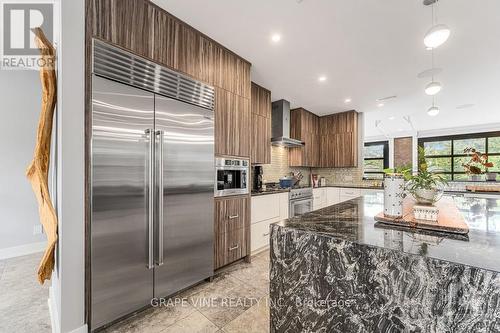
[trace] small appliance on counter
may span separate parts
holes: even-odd
[[[311,174],[311,183],[314,188],[320,187],[319,186],[319,175],[317,174]]]
[[[253,169],[253,191],[259,192],[263,190],[263,170],[262,166],[254,166]]]

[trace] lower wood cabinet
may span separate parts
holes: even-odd
[[[214,231],[215,235],[214,248],[214,268],[217,269],[249,255],[250,253],[250,196],[240,196],[242,197],[218,198],[215,199],[215,206]]]

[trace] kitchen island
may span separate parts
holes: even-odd
[[[470,229],[467,237],[375,226],[373,217],[383,210],[383,194],[367,195],[331,206],[271,225],[271,266],[270,273],[271,332],[500,332],[500,199],[454,198]]]

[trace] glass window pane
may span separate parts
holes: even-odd
[[[451,174],[438,174],[440,175],[446,179],[446,180],[450,181],[451,179]]]
[[[491,137],[489,138],[488,139],[488,152],[489,154],[494,153],[500,153],[500,137]]]
[[[430,172],[440,173],[443,172],[451,172],[451,157],[439,157],[437,158],[434,157],[430,158],[426,158],[429,173]]]
[[[495,172],[500,172],[500,156],[489,156],[488,161],[493,163],[494,165],[493,167],[489,168],[488,167],[488,171]]]
[[[451,155],[451,140],[449,141],[443,141],[425,142],[424,145],[425,154],[426,156],[439,155]]]
[[[467,139],[455,140],[454,143],[453,151],[455,155],[460,154],[464,154],[464,149],[470,147],[474,148],[478,151],[484,153],[486,148],[485,143],[486,142],[485,138],[473,138],[471,139]]]
[[[470,161],[470,157],[454,157],[454,171],[457,172],[466,172],[465,168],[462,165]],[[485,170],[485,168],[479,164],[476,163],[472,165],[474,165],[478,167],[484,172]]]
[[[466,174],[461,174],[455,173],[454,176],[454,180],[457,181],[465,181],[469,179],[469,176]]]
[[[384,156],[384,145],[382,144],[380,145],[373,145],[365,146],[364,149],[364,157],[367,158],[383,158]]]
[[[364,171],[367,172],[383,172],[384,167],[383,164],[383,159],[379,159],[381,160],[364,160]]]
[[[366,173],[365,175],[364,173],[364,178],[367,179],[371,179],[380,180],[384,178],[384,174],[378,173],[374,174]]]

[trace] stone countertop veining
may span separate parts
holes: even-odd
[[[456,203],[470,229],[467,238],[455,235],[396,228],[384,226],[383,228],[375,226],[374,216],[383,210],[383,193],[366,195],[280,222],[273,224],[273,227],[282,227],[319,234],[364,245],[389,249],[472,266],[490,270],[500,273],[500,199],[485,198],[453,197]]]

